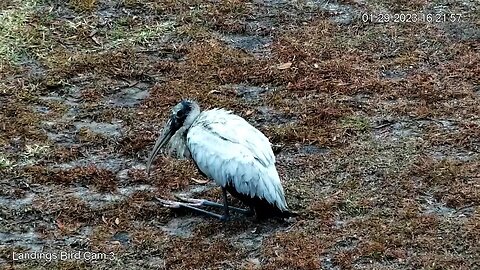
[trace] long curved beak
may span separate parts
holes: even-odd
[[[147,172],[147,176],[150,176],[150,171],[151,165],[154,159],[160,150],[170,139],[173,135],[174,131],[171,128],[171,120],[169,120],[165,125],[162,134],[158,138],[152,150],[148,159],[147,164],[146,170]]]

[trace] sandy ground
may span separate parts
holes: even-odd
[[[480,269],[480,15],[478,1],[434,0],[252,1],[46,0],[9,0],[0,2],[0,269]],[[145,175],[145,160],[172,106],[184,97],[197,100],[203,108],[225,107],[244,117],[272,140],[289,207],[300,216],[287,222],[271,220],[261,222],[238,215],[225,224],[214,219],[160,207],[154,197],[172,198],[176,194],[221,201],[221,190],[198,174],[192,163],[163,156],[157,159],[151,178]]]

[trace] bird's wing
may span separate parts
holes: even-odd
[[[274,164],[275,158],[268,139],[260,132],[242,118],[223,110],[209,110],[201,113],[189,129],[187,136],[187,144],[192,156],[200,170],[224,188],[230,182],[238,192],[253,197],[258,197],[276,205],[281,210],[287,209],[282,186]]]

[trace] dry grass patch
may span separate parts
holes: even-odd
[[[266,259],[265,269],[276,269],[280,268],[287,269],[318,269],[321,267],[320,256],[323,252],[325,247],[325,243],[320,236],[300,231],[293,231],[289,232],[284,232],[275,234],[265,241],[262,251]]]
[[[81,11],[89,11],[93,10],[96,6],[97,4],[97,0],[70,0],[70,5],[72,5],[76,10]]]
[[[49,169],[42,166],[31,166],[26,169],[27,174],[31,177],[32,181],[38,183],[52,183],[64,185],[80,184],[81,185],[90,185],[94,188],[100,191],[111,191],[115,190],[117,186],[114,172],[109,170],[100,168],[94,165],[83,167],[77,167],[70,169],[63,170],[57,169]]]
[[[6,5],[6,9],[0,9],[0,67],[3,67],[4,65],[17,64],[20,59],[28,52],[28,46],[30,43],[32,36],[32,29],[29,27],[28,22],[32,15],[33,15],[38,4],[37,1],[30,0],[26,1],[21,1],[18,0],[14,1],[10,1],[10,5]]]

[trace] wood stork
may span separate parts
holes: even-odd
[[[249,215],[255,214],[258,219],[275,216],[283,218],[297,215],[288,210],[283,188],[275,166],[275,158],[269,141],[265,135],[242,118],[224,109],[214,109],[201,112],[199,106],[195,101],[183,100],[173,108],[170,118],[164,126],[162,134],[158,138],[148,159],[147,166],[147,171],[149,175],[152,162],[162,147],[168,146],[170,153],[175,150],[178,158],[191,158],[203,175],[214,180],[223,190],[223,205],[206,200],[188,199],[181,199],[185,202],[161,200],[164,206],[176,208],[185,207],[220,219],[224,221],[229,219],[229,210]],[[250,208],[249,210],[229,206],[227,200],[227,191]],[[216,214],[199,208],[201,206],[223,207],[224,211],[223,215]]]

